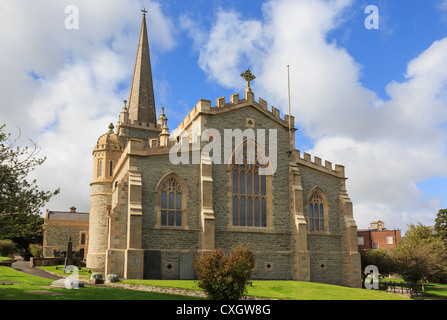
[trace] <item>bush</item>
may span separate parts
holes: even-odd
[[[250,278],[252,270],[255,264],[255,257],[248,247],[238,246],[233,248],[232,252],[227,257],[224,253],[222,249],[217,249],[207,253],[203,253],[201,257],[195,257],[194,266],[199,282],[199,287],[203,289],[209,299],[216,300],[239,300],[246,292],[246,281]]]
[[[14,253],[17,249],[17,248],[14,242],[10,240],[0,240],[0,256],[6,257]]]
[[[362,266],[362,271],[366,269],[364,268],[369,265],[375,265],[378,269],[381,276],[386,276],[392,274],[396,272],[395,264],[394,263],[393,258],[390,252],[384,249],[374,249],[370,250],[360,250]]]
[[[33,257],[37,258],[41,258],[43,257],[43,253],[42,246],[38,244],[30,244],[29,247],[29,251]]]

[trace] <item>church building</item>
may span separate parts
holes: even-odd
[[[162,108],[158,118],[156,114],[145,10],[143,16],[129,100],[124,102],[117,124],[109,124],[109,131],[99,138],[93,152],[93,174],[88,234],[87,267],[128,279],[194,279],[193,260],[195,255],[217,248],[230,251],[234,245],[248,244],[256,257],[256,265],[252,272],[252,278],[308,281],[357,287],[361,286],[361,267],[357,241],[357,228],[353,215],[352,203],[347,193],[345,171],[343,165],[336,165],[295,149],[295,134],[294,117],[289,115],[281,116],[280,111],[261,98],[256,99],[249,84],[254,78],[249,69],[241,75],[248,83],[242,95],[233,94],[228,101],[225,97],[215,99],[215,105],[209,100],[200,100],[174,131],[168,129],[168,112]]]

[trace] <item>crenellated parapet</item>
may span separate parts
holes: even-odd
[[[179,125],[172,133],[173,136],[177,136],[181,130],[187,130],[191,124],[201,113],[206,114],[213,114],[225,112],[239,108],[245,107],[249,105],[253,106],[257,109],[278,122],[283,126],[288,128],[290,120],[290,126],[292,130],[295,130],[295,118],[286,114],[282,117],[279,109],[272,106],[269,110],[268,106],[268,102],[261,98],[258,98],[258,102],[254,100],[254,96],[252,92],[244,92],[244,99],[240,99],[239,93],[232,94],[228,102],[225,97],[216,98],[216,106],[211,106],[211,101],[209,100],[201,99],[197,104],[189,113]]]
[[[341,178],[345,178],[345,166],[337,164],[333,167],[332,162],[326,160],[323,165],[322,159],[318,157],[314,156],[313,160],[311,155],[305,152],[304,152],[302,156],[300,150],[293,150],[294,162],[298,163],[325,173]]]
[[[225,97],[221,97],[216,99],[216,106],[209,109],[215,111],[221,110],[222,108],[226,108],[230,109],[236,106],[244,106],[250,104],[261,110],[276,119],[279,120],[285,124],[289,125],[289,117],[291,127],[294,128],[295,122],[295,118],[285,113],[284,118],[281,118],[280,110],[271,105],[271,109],[268,108],[268,102],[260,97],[259,96],[258,101],[255,101],[253,93],[245,91],[244,94],[244,99],[241,100],[238,93],[231,95],[230,99],[231,100],[227,102]]]

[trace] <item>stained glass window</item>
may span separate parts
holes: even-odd
[[[162,185],[161,190],[161,226],[182,226],[182,189],[180,185],[174,177],[171,177]]]
[[[320,192],[318,190],[311,194],[309,201],[309,231],[324,232],[324,209],[323,198]]]
[[[242,226],[267,227],[267,177],[264,175],[259,175],[259,169],[261,166],[257,158],[256,147],[251,147],[247,148],[247,143],[245,143],[243,149],[236,152],[233,158],[232,174],[233,212],[233,226]],[[252,152],[255,156],[253,157]]]

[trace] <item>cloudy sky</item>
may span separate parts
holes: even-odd
[[[1,0],[0,8],[0,120],[14,136],[21,129],[20,144],[27,144],[30,138],[41,146],[40,156],[48,159],[33,175],[43,190],[62,189],[44,209],[67,210],[73,205],[80,211],[88,211],[92,165],[92,151],[98,137],[107,131],[108,124],[117,122],[122,103],[128,97],[141,21],[141,9],[148,9],[148,23],[157,115],[163,105],[166,109],[169,129],[174,130],[200,99],[214,100],[219,97],[243,92],[245,84],[239,74],[249,67],[257,77],[252,86],[254,94],[287,113],[287,65],[290,65],[291,107],[297,124],[296,149],[346,166],[348,192],[354,204],[354,213],[359,228],[367,228],[371,220],[382,219],[388,228],[406,229],[411,222],[433,226],[437,211],[447,205],[447,0],[408,1],[402,0],[274,0],[216,1],[82,0]],[[371,4],[377,11],[364,11]]]

